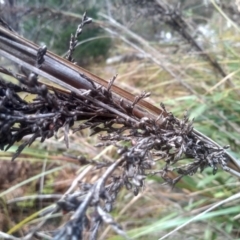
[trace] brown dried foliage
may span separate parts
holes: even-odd
[[[150,109],[143,108],[144,98],[148,97],[149,93],[143,93],[132,101],[115,91],[114,84],[115,76],[106,86],[102,85],[87,74],[79,73],[80,78],[85,81],[82,88],[66,91],[53,87],[47,86],[39,82],[35,69],[44,70],[46,66],[45,58],[50,56],[45,46],[37,50],[35,57],[35,68],[27,65],[32,72],[28,75],[19,74],[1,67],[0,73],[13,77],[19,81],[20,85],[7,82],[1,77],[0,82],[0,144],[1,150],[7,150],[16,142],[22,141],[13,158],[14,160],[25,147],[29,146],[39,137],[41,142],[54,135],[60,128],[64,129],[66,146],[70,146],[68,138],[69,129],[76,131],[87,128],[92,129],[92,134],[105,133],[99,135],[100,142],[97,147],[103,147],[111,145],[116,147],[119,158],[113,162],[102,162],[85,161],[105,170],[103,174],[95,183],[81,183],[78,190],[61,198],[50,214],[61,210],[72,213],[71,219],[63,226],[51,233],[46,234],[48,239],[82,239],[87,236],[91,239],[97,239],[99,227],[104,223],[109,224],[119,234],[126,238],[126,234],[119,225],[113,219],[109,213],[112,209],[120,190],[124,187],[137,195],[143,186],[146,176],[153,174],[160,175],[165,182],[173,186],[184,176],[195,174],[198,170],[202,171],[209,166],[216,172],[219,166],[226,170],[229,158],[225,150],[203,136],[193,129],[192,123],[185,114],[182,120],[178,119],[161,104],[161,108],[153,113],[154,106]],[[44,224],[44,221],[32,231],[26,235],[26,239],[31,239],[35,236],[42,236],[39,231]],[[36,98],[29,103],[19,96],[20,92],[35,94]],[[72,61],[72,53],[76,44],[77,32],[76,36],[71,38],[68,60]],[[1,29],[0,42],[11,44],[5,30]],[[181,164],[186,157],[190,161],[186,164]],[[70,69],[74,64],[65,64],[66,68]],[[85,14],[82,21],[89,22]],[[59,79],[60,83],[67,80]],[[30,138],[24,139],[29,134]],[[25,59],[20,59],[24,63]]]

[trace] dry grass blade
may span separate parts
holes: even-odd
[[[186,226],[192,222],[196,220],[205,214],[226,203],[230,202],[236,199],[239,199],[240,197],[240,193],[238,193],[226,199],[215,204],[206,210],[192,218],[190,220],[183,224],[178,227],[172,231],[160,238],[158,239],[161,240],[165,239],[167,238],[182,228]]]

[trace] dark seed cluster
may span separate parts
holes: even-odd
[[[126,234],[109,213],[113,208],[120,190],[124,187],[137,195],[144,185],[145,179],[148,175],[157,174],[161,176],[165,183],[172,185],[176,184],[183,176],[195,174],[198,170],[202,171],[207,167],[212,167],[215,174],[218,167],[226,168],[227,158],[225,151],[197,134],[186,114],[182,120],[178,119],[161,104],[161,115],[149,115],[147,111],[141,109],[139,102],[148,97],[150,93],[143,93],[131,102],[112,91],[112,86],[116,76],[111,79],[107,87],[96,84],[94,80],[81,74],[82,78],[91,83],[92,89],[78,89],[77,93],[68,92],[39,83],[37,74],[33,73],[23,75],[14,73],[1,67],[0,71],[1,75],[8,75],[18,80],[19,84],[8,83],[1,77],[0,82],[0,149],[6,151],[15,143],[21,141],[20,145],[13,157],[14,160],[25,147],[29,146],[38,138],[42,142],[54,135],[60,128],[64,128],[65,142],[69,147],[68,133],[70,129],[77,131],[87,128],[91,129],[93,134],[101,133],[99,137],[100,141],[97,147],[115,146],[119,158],[112,162],[99,163],[92,161],[88,162],[103,169],[103,173],[95,183],[79,183],[78,189],[74,193],[65,194],[57,203],[52,213],[60,210],[65,213],[72,213],[69,221],[51,234],[48,234],[47,239],[69,239],[74,240],[83,239],[83,236],[88,235],[90,239],[97,239],[98,230],[103,223],[110,225],[114,231],[126,238]],[[47,49],[43,47],[37,52],[36,61],[36,67],[41,69]],[[76,44],[76,40],[73,36],[70,44],[68,60],[72,61],[72,52]],[[29,239],[33,236],[39,236],[39,230],[43,224],[39,224],[25,239]],[[76,32],[76,38],[81,31],[82,26],[90,21],[84,14],[83,20]],[[27,93],[36,96],[30,101],[24,100],[20,93]],[[142,117],[138,114],[140,110]],[[184,161],[187,157],[188,162]]]
[[[77,45],[78,41],[79,40],[77,40],[82,31],[83,26],[92,22],[92,19],[88,17],[87,17],[86,13],[84,13],[82,19],[82,21],[78,26],[74,35],[72,34],[71,33],[71,37],[69,45],[69,49],[66,57],[69,61],[74,62],[73,56],[72,56],[75,49]]]
[[[155,119],[147,117],[137,119],[132,112],[139,99],[149,95],[143,93],[132,105],[125,108],[112,100],[116,98],[109,85],[107,88],[95,86],[93,90],[82,90],[82,96],[71,93],[64,93],[57,89],[50,89],[34,80],[30,80],[25,76],[15,74],[1,67],[0,71],[16,78],[22,85],[8,83],[1,79],[0,84],[1,89],[0,94],[0,145],[2,150],[7,150],[16,142],[23,140],[13,157],[14,160],[25,147],[29,145],[39,137],[42,143],[45,139],[52,137],[60,128],[64,128],[66,145],[69,146],[68,132],[71,127],[74,131],[86,128],[92,129],[92,134],[106,132],[99,136],[100,142],[97,147],[113,145],[118,149],[119,160],[105,164],[96,163],[96,167],[105,169],[105,174],[94,184],[83,183],[79,186],[79,190],[70,195],[66,196],[57,203],[57,209],[73,213],[71,220],[54,233],[54,239],[82,239],[84,232],[90,232],[92,239],[96,239],[98,229],[103,222],[110,224],[117,233],[125,236],[121,228],[112,218],[109,214],[113,207],[120,189],[124,187],[137,195],[144,185],[144,180],[148,174],[159,174],[165,182],[171,185],[176,184],[184,175],[192,175],[198,171],[202,171],[208,166],[212,167],[215,174],[218,166],[225,167],[227,160],[224,149],[220,149],[196,135],[191,122],[186,115],[182,120],[176,118],[161,105],[163,113]],[[20,97],[21,92],[37,95],[32,101],[28,102]],[[103,102],[107,109],[93,103],[95,101]],[[193,160],[186,164],[180,164],[186,157]],[[116,112],[123,113],[119,117]],[[73,128],[74,123],[79,127]],[[24,139],[29,134],[30,138]],[[111,109],[117,110],[112,113]]]

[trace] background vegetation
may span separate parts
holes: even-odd
[[[239,65],[240,15],[233,1],[195,1],[181,1],[180,9],[186,24],[184,28],[203,51],[200,51],[158,12],[151,14],[151,6],[144,4],[135,5],[132,1],[62,1],[58,0],[44,1],[26,1],[22,0],[1,2],[2,13],[11,26],[26,37],[40,44],[44,43],[53,51],[59,54],[64,54],[68,48],[70,33],[74,33],[76,27],[80,21],[83,11],[87,10],[89,16],[95,19],[94,24],[85,28],[80,38],[81,43],[74,56],[77,62],[101,77],[107,79],[118,73],[116,84],[136,94],[143,90],[152,92],[150,101],[157,105],[162,101],[177,116],[182,117],[185,111],[189,112],[190,118],[194,118],[196,128],[222,145],[230,145],[232,154],[238,158],[240,157],[240,72]],[[5,232],[14,233],[19,236],[42,219],[34,219],[34,214],[52,203],[68,189],[77,174],[83,172],[81,181],[92,181],[102,172],[87,166],[79,166],[79,159],[84,156],[90,159],[115,158],[116,153],[113,148],[106,148],[101,151],[93,146],[97,141],[97,137],[89,137],[90,131],[81,131],[70,135],[70,148],[66,150],[61,131],[55,138],[47,140],[44,144],[36,143],[24,151],[14,163],[10,162],[11,154],[16,150],[17,146],[12,147],[9,152],[1,152],[0,173],[1,202],[0,221],[0,229]],[[239,192],[239,180],[220,169],[214,176],[211,169],[193,176],[185,177],[173,189],[163,184],[159,176],[150,177],[141,193],[135,197],[126,190],[120,193],[113,215],[128,233],[135,239],[158,239],[177,227],[218,202]],[[197,221],[191,223],[173,235],[171,239],[240,239],[239,231],[240,217],[239,197],[204,215]],[[100,234],[99,239],[121,239],[107,228]],[[64,222],[68,216],[55,215],[48,226],[50,231],[60,221]],[[205,57],[206,52],[210,58],[218,62],[224,75]],[[165,6],[177,6],[177,1],[160,1]]]

